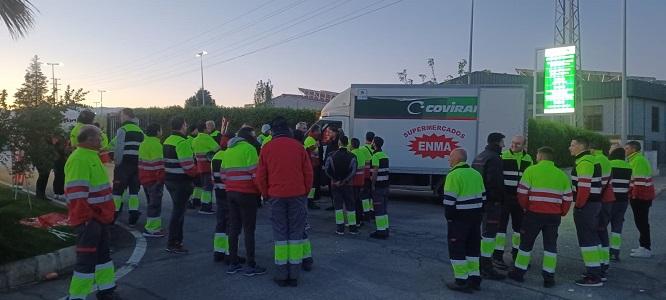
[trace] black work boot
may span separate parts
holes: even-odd
[[[544,288],[551,288],[555,286],[555,283],[554,274],[543,271],[542,272],[544,282],[543,284]]]
[[[466,280],[459,279],[455,279],[455,282],[447,283],[446,285],[448,289],[455,291],[466,293],[472,293],[472,289],[468,286]]]
[[[613,262],[620,262],[620,254],[619,250],[615,249],[610,249],[610,261]]]
[[[131,211],[129,211],[129,218],[128,222],[130,227],[135,227],[141,214],[141,212],[133,210]]]
[[[311,257],[307,257],[309,258],[304,258],[302,262],[302,269],[307,272],[309,272],[312,270],[313,266],[313,258]]]
[[[525,272],[521,270],[516,268],[512,268],[512,270],[508,272],[507,277],[517,282],[524,282],[524,274]]]
[[[222,252],[214,252],[214,262],[225,262],[226,258],[226,254]]]
[[[468,280],[467,281],[467,285],[473,290],[480,291],[481,289],[481,282],[482,280],[480,276],[469,276]]]
[[[500,273],[494,268],[493,263],[491,258],[484,257],[480,257],[480,272],[482,277],[486,279],[493,280],[504,280],[506,277],[506,275]]]
[[[494,266],[498,269],[501,270],[507,270],[509,267],[504,261],[503,257],[504,251],[496,250],[495,250],[492,257]]]
[[[387,230],[378,230],[370,234],[370,238],[379,239],[386,239],[390,236],[389,235]]]

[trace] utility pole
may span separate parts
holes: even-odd
[[[196,57],[200,57],[201,75],[201,89],[202,103],[202,107],[205,106],[205,102],[204,83],[203,62],[203,56],[209,54],[205,51],[201,51],[196,54]]]
[[[471,10],[470,31],[469,46],[468,67],[468,72],[467,81],[468,85],[471,84],[472,66],[472,62],[473,42],[473,35],[474,15],[474,0],[472,0]]]
[[[622,7],[623,11],[622,12],[622,74],[621,113],[621,132],[620,143],[627,143],[628,133],[628,110],[627,87],[627,81],[626,58],[626,23],[627,1],[623,0]]]
[[[105,90],[98,90],[98,91],[100,94],[100,98],[99,102],[100,106],[100,116],[102,116],[103,112],[103,93],[108,92]]]
[[[52,70],[52,79],[53,91],[54,101],[57,101],[57,83],[56,83],[54,70],[55,66],[64,66],[64,64],[60,62],[48,62],[47,65],[51,66]]]

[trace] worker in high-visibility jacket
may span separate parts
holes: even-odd
[[[270,199],[271,219],[273,232],[275,264],[277,268],[274,280],[279,286],[297,286],[300,273],[302,266],[305,242],[304,237],[307,211],[306,203],[307,199],[306,195],[312,182],[312,169],[309,156],[300,142],[291,137],[288,124],[283,117],[277,117],[272,123],[273,140],[262,148],[257,168],[256,183],[264,197]]]
[[[206,124],[206,128],[205,132],[211,136],[215,141],[219,146],[219,144],[223,135],[221,132],[216,129],[215,122],[211,120],[207,120],[205,124]]]
[[[147,216],[143,235],[147,237],[164,237],[165,235],[162,224],[161,214],[164,185],[164,168],[163,147],[160,141],[162,135],[162,131],[159,124],[153,123],[148,126],[145,132],[146,136],[139,148],[139,162],[138,169],[140,182],[146,195],[147,203]]]
[[[556,167],[553,161],[554,155],[553,149],[549,147],[543,147],[537,150],[537,164],[526,169],[519,183],[517,191],[519,204],[526,211],[521,228],[521,241],[513,269],[508,273],[508,277],[523,283],[523,277],[527,270],[530,262],[531,254],[535,241],[539,234],[542,234],[544,254],[543,259],[542,274],[544,281],[544,287],[549,288],[555,285],[554,275],[557,261],[557,244],[558,230],[562,217],[566,216],[573,200],[571,186],[568,176],[563,171]]]
[[[205,133],[206,129],[205,123],[201,122],[198,126],[199,133],[192,141],[192,149],[194,153],[199,176],[198,180],[201,187],[201,195],[200,193],[201,207],[198,213],[210,215],[216,212],[212,209],[213,185],[211,171],[211,159],[220,148],[219,144],[209,135]]]
[[[271,125],[267,124],[263,124],[261,128],[261,133],[258,135],[257,140],[262,146],[266,143],[272,138],[271,135]]]
[[[100,123],[94,121],[93,125],[100,129],[101,139],[102,137],[101,147],[99,153],[100,158],[103,163],[109,163],[112,161],[111,150],[113,150],[109,148],[109,140],[107,135],[101,127]]]
[[[172,134],[163,142],[163,150],[165,166],[165,184],[173,202],[173,206],[169,224],[167,247],[166,250],[171,253],[180,254],[189,253],[183,244],[183,228],[185,212],[187,208],[188,200],[192,193],[193,180],[198,177],[197,169],[194,161],[190,143],[186,140],[187,124],[182,117],[176,117],[171,120],[171,126]]]
[[[382,150],[385,141],[380,136],[375,136],[372,145],[374,151],[372,157],[372,168],[371,191],[373,202],[376,231],[370,234],[370,238],[381,239],[387,239],[389,236],[389,218],[387,208],[388,207],[389,181],[390,164],[388,155]]]
[[[356,220],[359,227],[363,225],[364,215],[364,208],[363,203],[361,198],[361,194],[365,181],[365,173],[368,171],[366,167],[369,160],[371,163],[371,156],[367,151],[367,149],[360,148],[360,141],[356,138],[351,138],[351,153],[355,156],[357,163],[357,169],[352,181],[353,193],[353,197],[356,208]]]
[[[602,171],[597,159],[593,156],[589,150],[589,140],[581,135],[572,139],[569,149],[571,155],[575,157],[575,167],[571,170],[572,187],[574,194],[575,207],[574,212],[574,221],[576,228],[578,240],[583,260],[587,271],[584,277],[580,280],[576,280],[576,284],[582,286],[603,286],[603,281],[599,249],[600,241],[599,236],[597,231],[599,223],[599,216],[601,208],[601,183]]]
[[[599,247],[599,254],[602,272],[605,274],[608,272],[610,259],[610,242],[608,230],[608,225],[611,219],[612,207],[615,200],[611,178],[612,168],[610,161],[605,155],[598,144],[591,147],[591,153],[597,160],[601,168],[601,198],[602,206],[599,215],[599,224],[597,230],[600,242]]]
[[[487,135],[487,144],[484,151],[478,154],[472,163],[472,167],[482,175],[486,191],[487,200],[484,204],[482,225],[481,257],[480,261],[481,275],[484,279],[495,280],[504,280],[506,275],[497,271],[492,258],[495,249],[496,237],[499,227],[505,195],[501,155],[505,137],[502,133],[494,132]]]
[[[503,151],[501,155],[503,167],[505,197],[500,218],[499,228],[495,240],[495,249],[493,253],[493,262],[498,269],[507,269],[508,267],[505,263],[503,258],[506,241],[509,218],[511,218],[512,230],[511,240],[512,248],[512,255],[514,262],[516,257],[520,243],[520,239],[521,225],[523,217],[523,210],[517,200],[517,186],[524,171],[533,164],[532,157],[525,151],[526,141],[524,136],[514,136],[511,141],[510,149]]]
[[[372,201],[371,188],[371,182],[372,156],[374,153],[372,146],[372,142],[374,139],[375,133],[370,131],[366,133],[365,138],[366,140],[364,145],[359,148],[365,158],[365,168],[364,173],[365,175],[364,184],[360,192],[361,203],[364,215],[363,218],[364,220],[369,221],[374,218],[374,209]]]
[[[71,129],[69,141],[72,148],[76,148],[78,143],[77,138],[78,135],[82,126],[87,125],[94,125],[100,129],[101,139],[101,146],[99,152],[100,158],[103,163],[107,163],[111,161],[111,152],[109,148],[109,141],[107,136],[96,121],[94,123],[95,113],[91,111],[86,109],[86,110],[81,111],[73,128]]]
[[[641,152],[641,146],[639,142],[635,141],[630,141],[624,146],[626,153],[628,162],[632,168],[632,175],[630,185],[630,203],[633,213],[636,226],[639,232],[639,247],[632,250],[631,257],[640,258],[648,258],[652,257],[649,217],[649,212],[652,202],[655,198],[655,190],[652,179],[652,169],[650,163]]]
[[[82,127],[86,125],[93,125],[94,119],[96,114],[90,110],[86,109],[81,111],[74,126],[70,131],[69,138],[70,144],[72,148],[76,148],[78,145],[78,136]],[[104,145],[102,142],[102,148]]]
[[[447,223],[447,235],[449,256],[453,269],[455,281],[447,284],[448,289],[469,293],[480,289],[481,280],[479,266],[479,258],[480,254],[482,209],[485,198],[485,189],[483,179],[480,173],[467,164],[467,152],[462,148],[457,148],[452,151],[449,157],[449,164],[451,168],[445,179],[443,204],[445,208],[445,216]]]
[[[321,170],[322,168],[321,163],[320,152],[319,154],[320,146],[319,142],[321,135],[321,128],[317,125],[313,125],[308,135],[305,139],[303,144],[305,149],[308,153],[310,158],[313,169],[313,182],[310,190],[308,196],[307,205],[308,209],[321,209],[314,201],[318,198],[319,189],[321,184]]]
[[[354,202],[354,193],[352,185],[352,181],[356,173],[357,164],[356,158],[347,148],[349,145],[349,140],[347,136],[340,136],[339,141],[339,149],[334,151],[326,160],[324,168],[325,174],[331,179],[331,196],[333,200],[335,211],[336,233],[339,235],[344,235],[345,229],[345,219],[346,219],[350,234],[358,234],[358,230],[356,224],[356,206]]]
[[[211,160],[211,169],[213,178],[215,198],[217,208],[216,213],[216,224],[213,242],[214,250],[214,262],[221,262],[230,263],[229,257],[229,243],[228,232],[230,223],[229,212],[229,205],[226,193],[225,181],[226,175],[222,168],[222,162],[224,159],[224,154],[227,147],[225,143]],[[232,134],[225,134],[224,136],[227,140],[232,138],[236,135]]]
[[[197,177],[193,182],[193,189],[192,193],[188,202],[188,209],[196,209],[201,207],[201,198],[203,190],[201,186],[200,181]],[[189,145],[191,149],[192,143],[194,139],[199,133],[198,128],[196,124],[193,124],[188,126],[187,132],[186,141]],[[195,169],[196,167],[196,159],[195,161]],[[193,154],[195,152],[192,150]]]
[[[629,189],[632,172],[631,165],[626,160],[625,150],[619,146],[610,151],[609,157],[611,165],[611,181],[616,200],[612,205],[610,222],[611,226],[610,251],[610,261],[620,262],[620,250],[622,242],[622,233],[624,218],[629,202]]]
[[[260,197],[260,192],[254,181],[258,156],[256,148],[249,141],[255,138],[252,128],[246,127],[240,129],[234,138],[229,141],[221,164],[221,168],[226,176],[224,180],[229,207],[230,224],[229,237],[230,265],[226,272],[230,275],[240,272],[243,268],[240,263],[238,253],[238,244],[241,227],[244,233],[245,247],[247,257],[247,267],[244,271],[244,275],[249,276],[261,275],[266,273],[266,269],[257,265],[255,258],[255,235],[257,211]]]
[[[91,125],[82,125],[77,136],[77,148],[68,158],[65,168],[65,194],[68,204],[68,219],[71,226],[77,228],[76,253],[76,262],[71,282],[69,288],[69,299],[86,299],[87,295],[93,292],[93,286],[97,287],[97,299],[115,299],[114,291],[116,287],[114,265],[110,257],[109,245],[110,241],[108,226],[113,222],[115,209],[112,199],[112,189],[106,170],[98,156],[98,152],[101,146],[100,130]]]
[[[123,125],[117,130],[116,135],[109,145],[114,151],[114,161],[115,165],[114,169],[113,192],[113,196],[116,207],[116,219],[122,210],[123,204],[123,194],[126,189],[129,189],[128,209],[129,213],[129,223],[130,227],[135,226],[140,215],[139,208],[139,199],[138,195],[140,188],[140,184],[138,174],[138,153],[139,147],[144,138],[144,134],[137,124],[133,110],[129,108],[124,108],[120,113],[120,119]]]

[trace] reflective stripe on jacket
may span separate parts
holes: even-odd
[[[521,206],[528,211],[545,214],[556,214],[565,216],[569,210],[573,197],[569,179],[563,171],[556,167],[552,161],[544,160],[526,169],[517,189],[518,196],[518,200]]]
[[[195,165],[191,148],[191,144],[182,134],[175,132],[164,141],[163,148],[165,167],[165,180],[175,181],[182,180],[190,180],[198,175]]]
[[[580,208],[584,206],[588,201],[593,202],[601,202],[601,167],[596,158],[591,155],[589,151],[585,151],[576,156],[575,167],[572,168],[571,175],[572,187],[574,194],[574,200],[576,203],[576,207]]]
[[[261,194],[254,181],[258,159],[256,148],[244,139],[239,137],[235,137],[228,142],[229,146],[225,153],[221,164],[221,168],[225,175],[225,186],[227,191],[237,192],[251,194]]]
[[[200,174],[205,173],[211,173],[211,159],[214,155],[220,148],[219,146],[211,136],[205,133],[199,133],[192,141],[192,150],[195,156],[197,170]]]
[[[517,186],[525,170],[533,164],[532,157],[524,151],[515,153],[510,150],[502,152],[503,175],[504,181],[504,188],[507,194],[512,195],[516,195]]]
[[[156,183],[160,183],[164,181],[164,170],[163,147],[159,139],[160,138],[147,136],[140,145],[139,150],[139,162],[138,166],[139,176],[139,181],[145,186]]]
[[[611,181],[611,173],[612,169],[611,164],[607,157],[603,153],[602,151],[598,150],[594,151],[593,155],[597,160],[601,168],[601,197],[603,202],[606,203],[615,202],[615,196],[613,191],[613,187]]]
[[[371,157],[367,157],[367,152],[362,149],[364,148],[358,148],[351,151],[351,153],[355,155],[357,163],[357,168],[352,182],[352,186],[358,187],[362,187],[364,185],[364,181],[366,177],[366,173],[369,168],[365,166],[369,165],[366,163],[369,159],[371,162]]]
[[[646,201],[652,201],[655,197],[655,191],[652,179],[652,170],[649,161],[640,153],[636,152],[628,156],[627,159],[632,168],[632,176],[630,186],[630,195],[631,199],[636,199]]]
[[[67,200],[69,220],[70,225],[75,226],[94,219],[103,224],[108,224],[113,221],[115,210],[115,206],[112,200],[112,188],[106,170],[101,161],[97,151],[79,147],[70,155],[65,165],[65,196]]]
[[[219,150],[213,157],[211,163],[211,168],[214,186],[215,189],[220,190],[225,190],[225,184],[224,184],[226,177],[225,173],[222,170],[221,165],[224,158],[224,150]]]
[[[374,187],[383,188],[389,187],[389,171],[390,173],[389,164],[389,158],[383,151],[379,150],[372,155],[372,172],[377,172],[376,182]]]
[[[629,197],[629,190],[632,173],[631,165],[624,160],[611,160],[611,182],[613,187],[613,191],[615,195],[616,201],[620,202],[624,202],[628,201]]]
[[[443,203],[445,207],[446,215],[447,219],[451,219],[455,218],[457,212],[463,211],[468,212],[476,212],[480,213],[482,211],[483,203],[486,199],[483,179],[480,173],[465,163],[461,162],[452,168],[450,172],[447,174],[444,186],[444,196]]]

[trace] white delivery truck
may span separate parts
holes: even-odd
[[[363,145],[366,132],[371,131],[385,140],[383,149],[390,158],[391,186],[410,188],[417,186],[428,187],[440,195],[444,177],[449,170],[448,157],[452,150],[461,147],[467,150],[469,163],[485,148],[487,135],[492,132],[500,132],[506,135],[508,141],[513,136],[519,134],[523,135],[526,131],[526,87],[521,85],[409,85],[387,84],[354,84],[334,98],[323,108],[318,124],[323,128],[333,125],[343,129],[347,136],[358,138]]]

